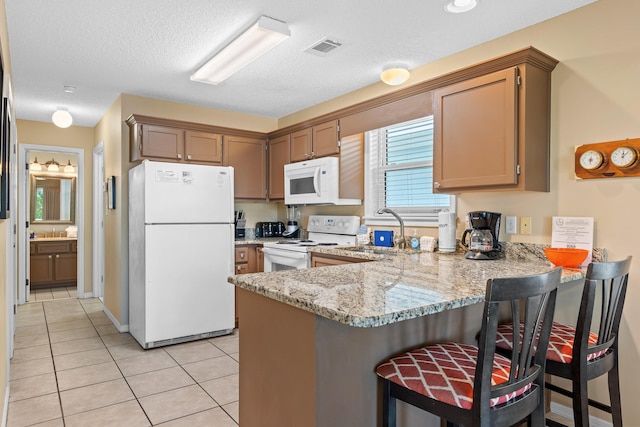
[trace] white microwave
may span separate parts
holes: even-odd
[[[311,160],[284,165],[285,204],[290,205],[360,205],[362,200],[356,199],[339,199],[339,159],[336,157],[325,157]]]

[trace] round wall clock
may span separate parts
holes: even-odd
[[[611,157],[611,161],[616,167],[621,168],[629,168],[635,166],[638,160],[638,151],[634,147],[626,146],[622,146],[617,148],[612,152]]]
[[[606,162],[606,158],[604,154],[600,151],[596,150],[588,150],[581,155],[579,160],[580,164],[584,169],[589,170],[595,170],[603,166]]]

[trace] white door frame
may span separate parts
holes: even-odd
[[[93,297],[102,299],[104,295],[104,267],[105,263],[104,250],[104,213],[105,183],[104,160],[104,141],[102,141],[93,149],[93,226],[92,230],[93,236],[93,259],[92,263],[93,293]]]
[[[18,247],[17,242],[18,205],[17,188],[18,179],[17,174],[17,147],[16,126],[13,120],[14,114],[10,104],[8,112],[11,124],[8,130],[9,134],[9,142],[10,164],[9,162],[10,180],[9,184],[10,192],[10,198],[9,202],[10,212],[10,217],[7,221],[8,225],[6,232],[7,237],[6,242],[7,265],[6,278],[6,306],[7,314],[6,318],[7,326],[6,342],[7,350],[7,373],[10,373],[9,367],[10,359],[13,357],[14,345],[16,306],[17,272]],[[11,378],[7,376],[7,382]]]
[[[29,245],[28,230],[26,225],[29,220],[29,206],[30,202],[28,172],[28,151],[44,151],[60,153],[69,153],[77,155],[78,160],[76,194],[77,208],[75,225],[78,227],[77,246],[77,298],[84,298],[92,296],[84,293],[84,218],[85,214],[84,205],[84,177],[85,173],[84,160],[84,149],[78,148],[30,144],[20,144],[18,160],[18,192],[21,197],[18,215],[18,247],[22,249],[18,253],[18,268],[19,272],[18,279],[18,305],[28,302],[29,290],[26,285],[28,277],[28,263]]]

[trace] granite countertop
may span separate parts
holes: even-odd
[[[69,237],[63,236],[65,237],[38,237],[32,238],[29,240],[33,242],[48,241],[73,241],[78,239],[75,237]]]
[[[505,248],[505,258],[493,261],[466,260],[461,252],[450,254],[434,252],[420,252],[375,249],[377,253],[355,252],[351,250],[322,247],[312,248],[313,252],[323,253],[372,260],[367,262],[307,269],[237,275],[229,277],[229,282],[239,287],[344,324],[357,327],[375,327],[469,305],[484,301],[487,279],[497,277],[510,277],[542,273],[555,267],[545,259],[542,249],[544,245],[510,244]],[[563,283],[584,278],[584,269],[564,269],[562,276]],[[593,255],[595,261],[603,259],[603,251],[594,248]]]

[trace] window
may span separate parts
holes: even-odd
[[[366,221],[371,224],[395,220],[387,214],[376,214],[380,208],[387,207],[397,212],[408,225],[437,225],[437,213],[444,209],[455,210],[455,196],[432,193],[433,173],[433,116],[426,117],[382,128],[367,132],[365,138],[365,157],[368,165],[365,181],[366,192],[365,203]]]

